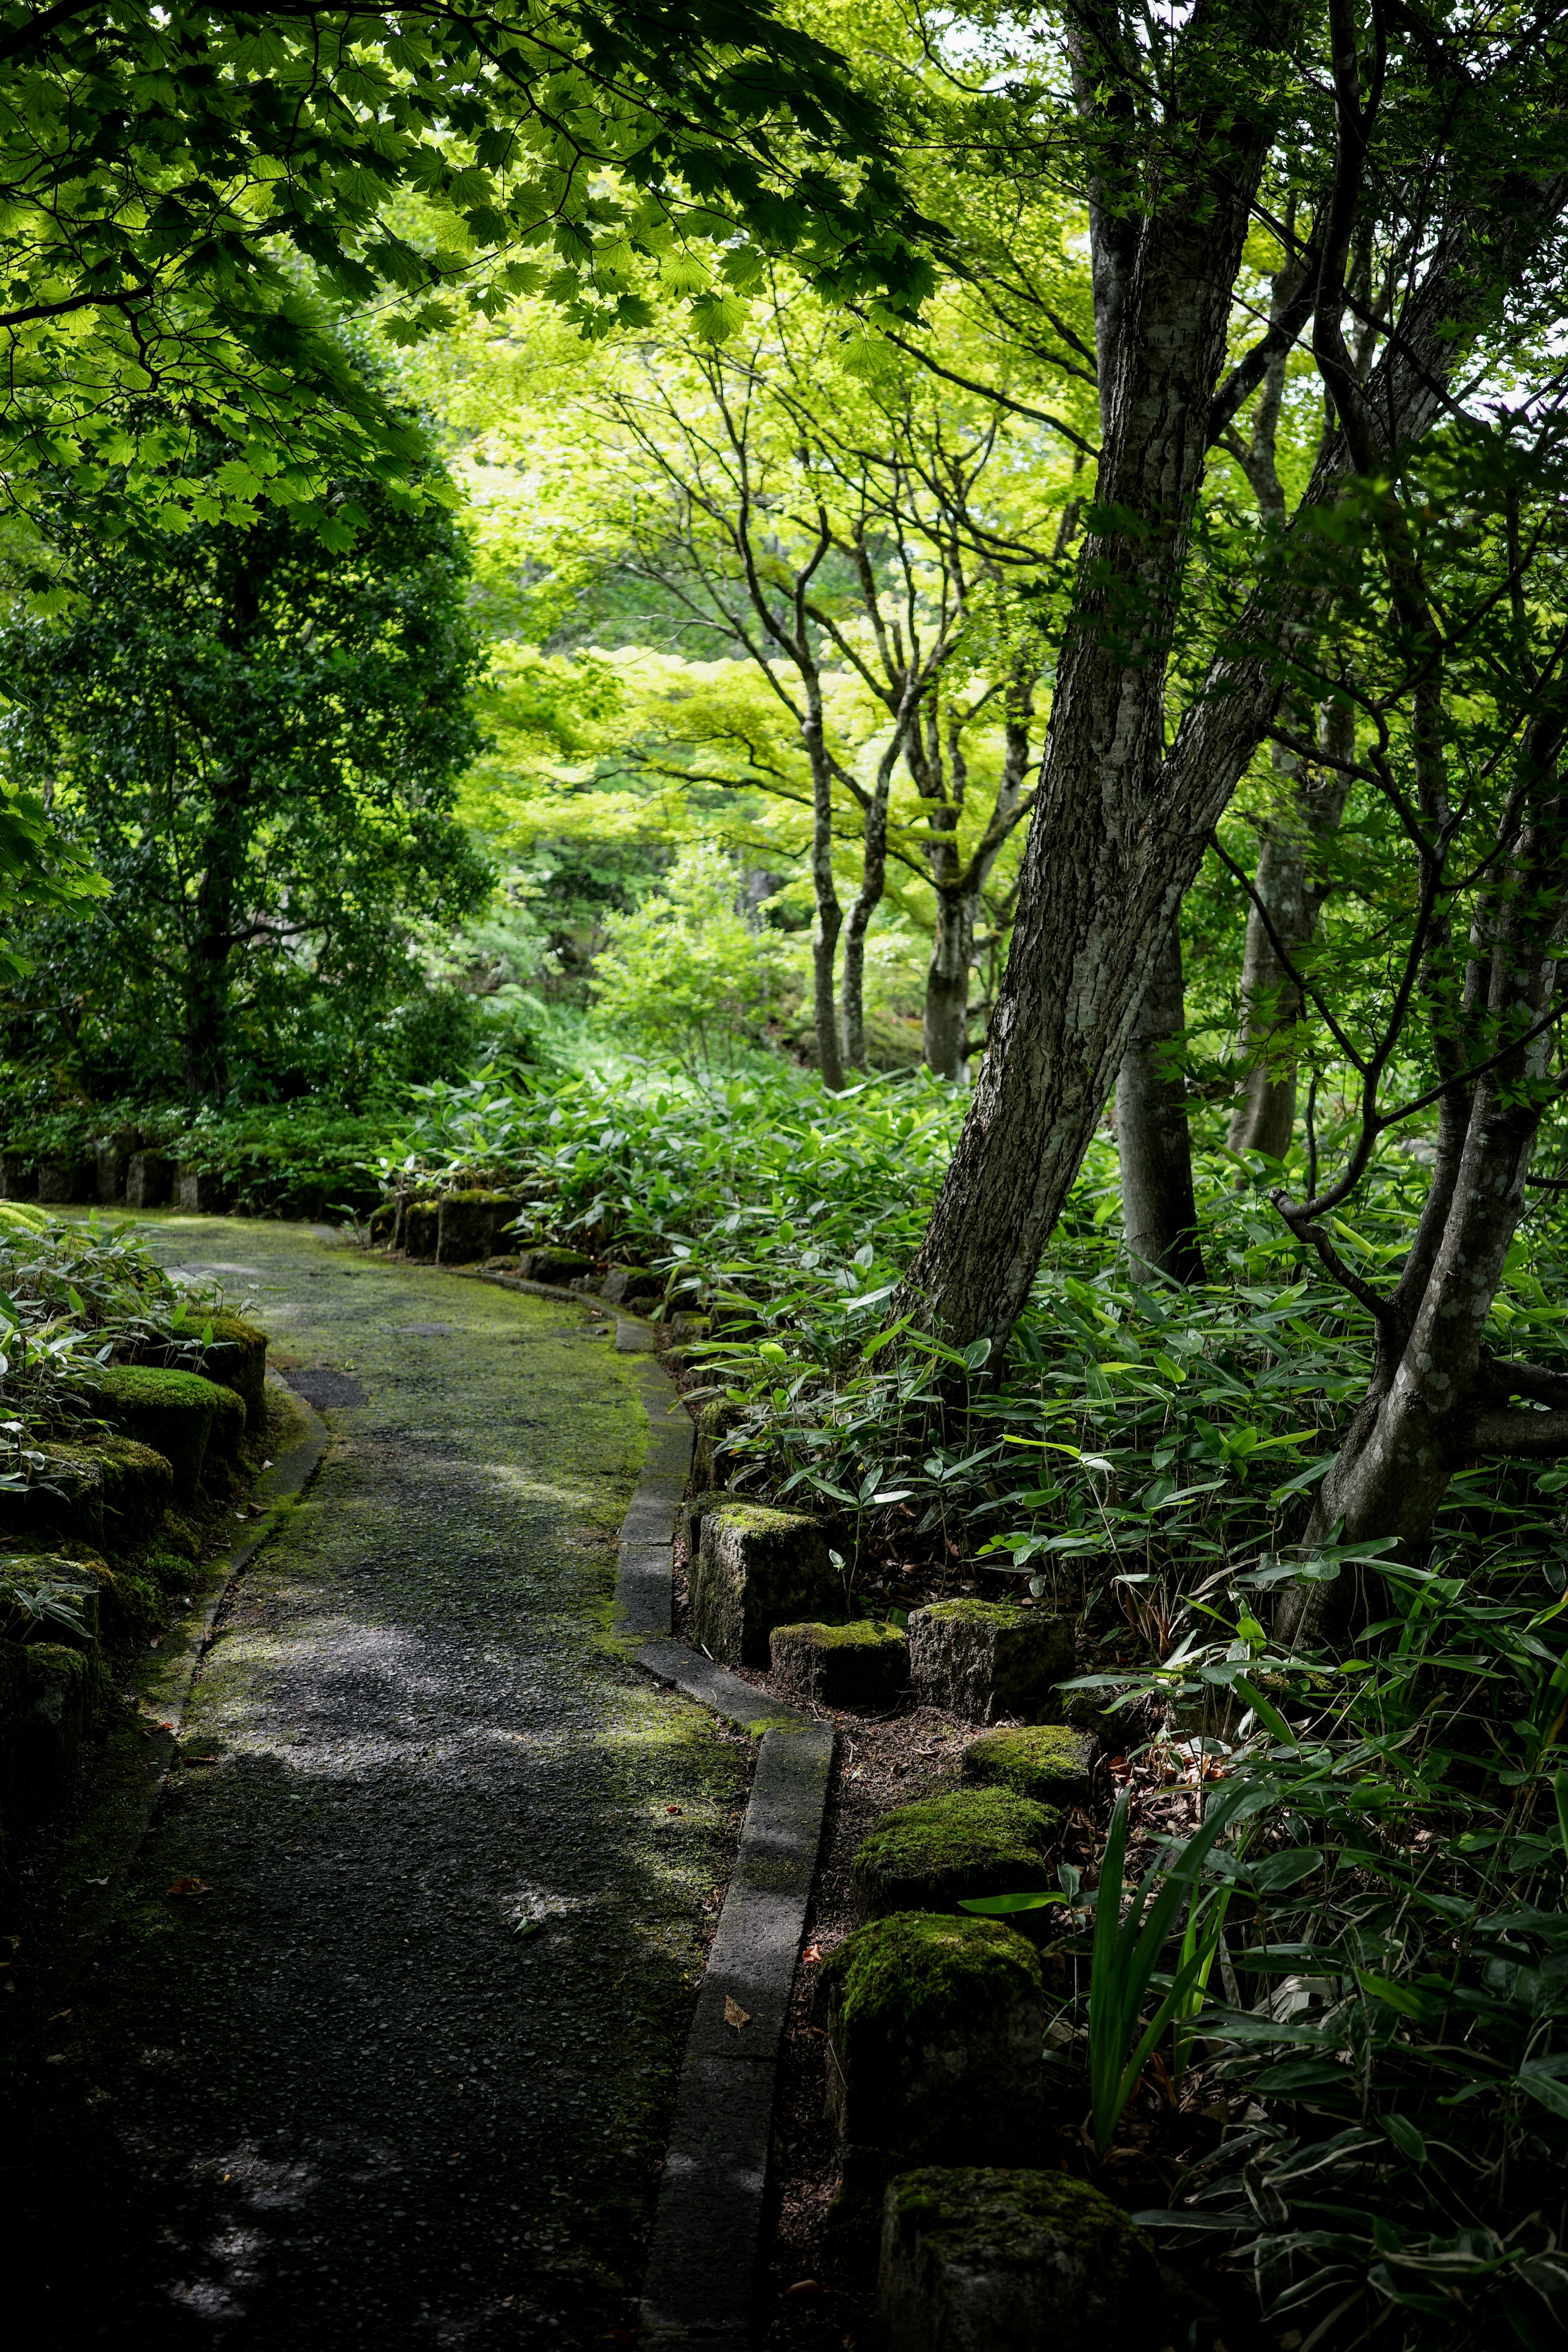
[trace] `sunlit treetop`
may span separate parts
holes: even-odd
[[[647,320],[654,289],[703,329],[761,274],[765,256],[787,251],[824,290],[912,312],[931,280],[920,230],[887,157],[884,124],[837,52],[775,18],[766,0],[624,0],[553,6],[517,0],[475,11],[426,0],[384,11],[296,4],[247,11],[200,0],[61,0],[47,7],[0,4],[0,313],[5,374],[0,458],[15,509],[39,469],[68,471],[82,490],[161,498],[166,526],[246,511],[264,496],[308,509],[327,475],[370,471],[396,479],[415,446],[342,351],[342,325],[380,310],[395,339],[440,331],[468,305],[493,315],[521,292],[548,296],[590,333]],[[183,463],[186,436],[216,427],[237,451],[218,475],[168,495],[155,486]]]

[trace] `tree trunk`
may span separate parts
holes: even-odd
[[[1524,1042],[1470,1088],[1454,1087],[1441,1101],[1436,1161],[1414,1244],[1392,1296],[1376,1303],[1377,1340],[1373,1382],[1321,1487],[1307,1540],[1395,1537],[1405,1559],[1418,1559],[1452,1475],[1479,1452],[1550,1460],[1568,1452],[1568,1378],[1489,1357],[1484,1334],[1521,1210],[1532,1142],[1555,1089],[1543,1084],[1551,1059],[1550,1032]],[[1556,789],[1518,831],[1490,906],[1489,938],[1474,939],[1465,992],[1466,1024],[1458,1037],[1440,1000],[1432,1020],[1437,1061],[1461,1070],[1487,1058],[1500,1030],[1524,1036],[1552,1001],[1568,920],[1568,794]],[[1285,1637],[1299,1640],[1341,1631],[1361,1612],[1363,1594],[1352,1578],[1288,1590],[1280,1595],[1275,1622]],[[1556,722],[1526,748],[1536,772],[1558,757],[1563,728]],[[1547,1411],[1514,1409],[1509,1399],[1521,1395],[1549,1406]]]
[[[842,983],[842,1057],[847,1069],[864,1071],[867,1067],[864,1015],[864,954],[866,935],[872,917],[884,894],[886,879],[889,779],[880,780],[865,814],[862,876],[845,926]]]
[[[1185,1027],[1180,929],[1173,924],[1156,958],[1118,1075],[1115,1097],[1124,1226],[1134,1273],[1152,1267],[1179,1284],[1202,1283],[1205,1274],[1198,1239],[1184,1076],[1173,1064]]]
[[[937,888],[936,926],[931,957],[928,970],[922,1020],[922,1050],[925,1062],[936,1076],[955,1081],[963,1079],[966,1066],[968,995],[973,938],[976,893],[966,879]]]
[[[1099,510],[1127,509],[1140,528],[1089,533],[1079,557],[1078,602],[1062,646],[1044,767],[1023,869],[1012,950],[975,1096],[923,1242],[894,1313],[912,1311],[953,1345],[987,1338],[1000,1357],[1112,1085],[1146,976],[1141,942],[1170,928],[1217,820],[1272,719],[1279,690],[1276,658],[1240,651],[1217,661],[1162,761],[1157,725],[1167,643],[1187,550],[1184,519],[1195,496],[1256,158],[1233,149],[1229,171],[1215,169],[1212,205],[1147,220],[1141,238],[1098,489]],[[1542,191],[1527,227],[1521,208],[1508,225],[1512,246],[1480,260],[1468,232],[1448,239],[1402,311],[1399,339],[1371,373],[1365,404],[1386,445],[1415,438],[1438,415],[1462,342],[1456,324],[1482,313],[1526,239],[1545,237],[1563,199],[1555,186]],[[1261,583],[1233,632],[1237,646],[1291,645],[1299,658],[1320,608],[1311,584],[1284,574]],[[1352,468],[1342,436],[1321,453],[1301,511],[1326,505]],[[1119,655],[1117,617],[1137,613],[1140,642]]]
[[[836,1003],[835,966],[843,913],[834,880],[832,850],[832,773],[826,748],[819,701],[813,698],[803,730],[813,775],[813,825],[811,867],[816,912],[813,936],[814,1024],[821,1078],[828,1091],[842,1091],[844,1079]]]
[[[1244,1015],[1238,1045],[1248,1066],[1227,1139],[1230,1148],[1283,1160],[1293,1140],[1297,1094],[1297,1059],[1293,1036],[1302,1011],[1300,990],[1290,978],[1279,950],[1293,962],[1313,936],[1329,886],[1314,869],[1314,851],[1339,827],[1352,779],[1335,767],[1304,769],[1297,756],[1280,748],[1276,765],[1281,784],[1281,807],[1264,833],[1253,885],[1258,900],[1248,908],[1241,989]],[[1319,747],[1336,761],[1354,757],[1354,710],[1347,702],[1325,703],[1319,719]]]

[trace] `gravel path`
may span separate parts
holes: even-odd
[[[279,1364],[349,1374],[367,1402],[326,1411],[334,1443],[310,1495],[233,1591],[195,1690],[180,1768],[70,2018],[24,2073],[23,2114],[12,2121],[7,2199],[47,2343],[258,2347],[574,2346],[628,2335],[685,2028],[745,1796],[747,1746],[625,1664],[606,1642],[616,1528],[628,1500],[645,1424],[612,1348],[574,1308],[366,1257],[294,1227],[179,1218],[162,1227],[161,1255],[252,1290]],[[168,1894],[182,1876],[205,1880],[205,1895]]]

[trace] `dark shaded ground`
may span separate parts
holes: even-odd
[[[351,1375],[369,1402],[327,1411],[336,1441],[310,1497],[235,1589],[195,1692],[180,1769],[93,1965],[18,2003],[31,2019],[70,2009],[26,2047],[5,2157],[12,2308],[26,2276],[41,2341],[260,2347],[580,2345],[629,2329],[685,2028],[744,1801],[748,1753],[698,1709],[648,1685],[605,1642],[616,1526],[630,1494],[644,1424],[607,1341],[568,1307],[364,1257],[294,1228],[176,1218],[162,1254],[253,1289],[278,1361]],[[25,1956],[48,1953],[51,1909],[42,1888],[21,1926]],[[209,1892],[170,1895],[189,1875]]]

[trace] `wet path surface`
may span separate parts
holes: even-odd
[[[308,1497],[237,1585],[195,1688],[179,1768],[57,2052],[27,2067],[7,2166],[12,2223],[38,2294],[38,2341],[253,2347],[577,2346],[630,2327],[682,2042],[745,1785],[746,1756],[698,1709],[653,1688],[605,1643],[616,1528],[629,1496],[645,1424],[607,1340],[568,1307],[368,1259],[295,1228],[180,1218],[161,1229],[160,1252],[171,1264],[218,1268],[272,1334],[274,1361],[356,1381],[364,1404],[322,1402],[334,1444]],[[173,1881],[195,1874],[210,1892],[171,1896]]]

